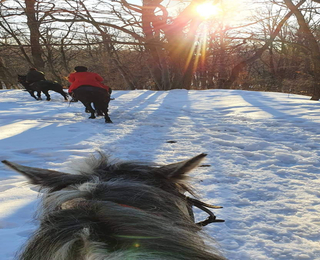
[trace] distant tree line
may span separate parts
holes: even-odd
[[[105,77],[105,83],[115,89],[143,89],[166,90],[179,88],[190,89],[236,89],[283,92],[310,95],[312,100],[320,100],[320,59],[319,38],[320,34],[319,19],[320,0],[264,0],[255,5],[251,3],[254,8],[241,19],[231,19],[237,14],[228,0],[218,0],[210,1],[220,6],[221,13],[206,20],[194,11],[198,5],[208,0],[171,1],[153,0],[142,0],[140,5],[124,0],[23,0],[6,0],[0,2],[0,88],[17,88],[17,74],[25,74],[31,66],[45,72],[48,79],[55,80],[67,86],[66,77],[76,65],[83,65]]]

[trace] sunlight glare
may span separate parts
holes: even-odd
[[[196,7],[196,11],[199,12],[197,13],[206,19],[212,16],[214,16],[218,14],[221,10],[220,10],[219,6],[213,4],[209,2],[207,2],[202,4],[201,4]]]
[[[1,140],[15,136],[20,134],[33,128],[40,126],[41,123],[35,120],[22,120],[22,121],[6,125],[1,126],[0,129],[0,140]]]

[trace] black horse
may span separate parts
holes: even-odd
[[[31,83],[31,84],[26,81],[26,75],[18,75],[18,82],[22,84],[29,93],[31,96],[37,100],[41,100],[41,92],[43,92],[47,98],[46,99],[47,101],[51,100],[49,93],[49,90],[51,90],[61,94],[67,102],[68,98],[67,99],[68,95],[67,93],[63,91],[63,87],[58,83],[53,81],[47,80],[42,80],[37,82]],[[34,94],[34,92],[37,92],[37,98]]]
[[[89,119],[93,119],[96,118],[95,113],[96,111],[98,115],[104,115],[106,124],[107,123],[112,123],[112,122],[108,114],[108,108],[110,100],[110,96],[109,92],[102,88],[90,86],[88,85],[83,85],[74,90],[73,93],[74,97],[78,100],[82,102],[82,103],[85,107],[87,112],[91,113]],[[94,106],[94,109],[91,105],[92,102]]]
[[[43,196],[42,207],[39,214],[40,225],[28,241],[17,259],[22,260],[101,260],[105,259],[114,260],[155,260],[226,260],[218,251],[204,242],[204,236],[201,232],[201,226],[193,222],[193,201],[202,202],[184,195],[185,192],[192,193],[192,188],[187,181],[187,173],[200,164],[206,154],[201,154],[185,161],[162,166],[149,165],[145,163],[119,162],[112,165],[106,156],[102,156],[91,161],[88,167],[80,166],[79,174],[69,174],[51,170],[29,167],[6,161],[2,162],[25,176],[31,184],[37,185],[42,191]]]

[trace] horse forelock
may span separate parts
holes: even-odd
[[[169,192],[159,187],[151,186],[146,182],[135,180],[128,180],[124,178],[115,179],[111,179],[107,181],[103,181],[97,177],[92,177],[90,181],[83,183],[69,186],[61,190],[47,193],[43,198],[42,214],[46,212],[50,212],[60,208],[60,209],[73,208],[81,204],[88,203],[94,203],[100,201],[111,201],[122,205],[126,205],[144,210],[148,210],[152,212],[168,212],[168,214],[177,214],[186,215],[187,210],[185,196],[176,191]]]
[[[81,170],[74,169],[80,173],[80,174],[92,177],[93,176],[101,181],[119,180],[122,179],[129,181],[135,181],[143,183],[147,185],[163,189],[170,193],[181,193],[188,192],[194,194],[191,187],[188,183],[187,177],[183,176],[179,179],[178,178],[174,179],[167,178],[166,174],[157,164],[130,162],[122,162],[111,160],[104,154],[100,153],[98,158],[96,157],[92,157],[81,164]]]

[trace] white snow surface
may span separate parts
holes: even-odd
[[[110,102],[110,116],[114,124],[105,124],[103,118],[89,119],[81,103],[65,103],[61,95],[51,92],[52,101],[35,101],[27,92],[20,90],[0,90],[0,158],[29,166],[49,169],[72,173],[80,161],[101,150],[115,159],[154,162],[162,165],[190,158],[200,153],[208,154],[203,164],[210,167],[200,167],[191,173],[191,180],[201,200],[224,207],[213,211],[219,219],[224,219],[226,223],[213,223],[203,229],[217,241],[216,247],[230,260],[299,259],[320,259],[320,182],[319,178],[320,128],[320,102],[310,101],[308,96],[234,90],[215,90],[193,91],[182,90],[162,91],[137,90],[133,91],[114,91],[112,95],[115,99]],[[39,201],[38,189],[25,183],[25,178],[1,164],[0,169],[0,260],[12,260],[18,250],[37,227],[34,217]],[[202,220],[208,216],[202,212],[197,212],[197,219]]]

